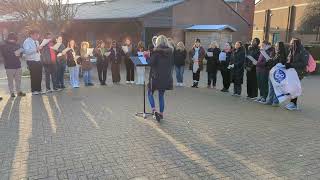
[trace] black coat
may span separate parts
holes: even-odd
[[[213,54],[213,56],[212,57],[208,57],[206,53],[205,57],[207,61],[207,72],[214,72],[218,69],[219,63],[219,55],[221,51],[219,48],[209,48],[207,52],[212,52]]]
[[[116,54],[113,48],[108,49],[110,50],[108,51],[111,52],[111,53],[108,58],[110,58],[107,60],[113,64],[121,64],[122,59],[125,55],[125,54],[122,49],[121,47],[117,47],[116,50],[117,51]]]
[[[285,64],[287,60],[287,58],[284,53],[276,53],[274,57],[267,62],[266,63],[266,67],[268,70],[269,72],[276,64],[280,63]]]
[[[243,84],[244,69],[245,59],[246,61],[245,52],[244,48],[240,48],[235,50],[234,51],[232,55],[231,64],[234,64],[234,68],[232,70],[232,82],[236,84]]]
[[[291,49],[290,52],[288,56],[288,59],[289,63],[287,63],[286,67],[294,68],[297,72],[300,79],[303,79],[305,75],[306,72],[305,69],[308,64],[309,57],[309,53],[303,48],[302,48],[295,54],[294,55]]]
[[[15,54],[15,51],[20,49],[20,47],[17,43],[9,42],[5,42],[5,44],[1,46],[1,52],[4,59],[4,63],[5,69],[16,69],[21,68],[21,63],[19,57],[18,58]]]
[[[173,52],[171,48],[167,47],[157,47],[159,48],[155,48],[151,56],[149,63],[151,68],[150,71],[149,78],[149,82],[148,86],[152,91],[157,90],[172,90],[173,88],[172,68],[173,60]]]
[[[108,67],[108,62],[107,57],[103,54],[101,54],[101,50],[99,49],[95,49],[93,54],[97,59],[97,67],[102,67],[103,69],[107,69]]]
[[[78,54],[79,56],[79,51],[77,49],[71,50],[73,49],[69,50],[66,54],[66,58],[67,66],[70,67],[75,67],[76,65],[76,61],[77,61],[73,55],[73,51],[77,57]]]
[[[253,57],[256,61],[258,61],[260,54],[260,50],[259,46],[249,46],[248,48],[247,55],[249,55]],[[250,71],[256,68],[256,67],[252,62],[250,59],[246,58],[245,65],[247,71]]]
[[[179,50],[175,49],[174,52],[174,65],[177,66],[184,66],[185,64],[185,63],[187,56],[187,51],[185,50]]]

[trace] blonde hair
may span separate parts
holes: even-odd
[[[165,46],[170,47],[169,44],[167,37],[163,35],[159,35],[161,36],[158,36],[156,40],[155,45],[156,48],[161,46]]]
[[[185,46],[183,42],[180,41],[177,45],[177,49],[180,50],[185,50]]]
[[[215,41],[214,41],[210,43],[209,48],[219,48],[219,44]]]
[[[86,45],[88,49],[89,47],[90,49],[90,45],[89,42],[84,41],[82,42],[81,43],[81,48],[80,46],[81,50],[85,44]]]

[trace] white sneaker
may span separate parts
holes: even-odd
[[[131,84],[135,84],[135,81],[130,81]]]
[[[44,91],[47,93],[49,93],[54,92],[51,90],[52,89]]]
[[[35,91],[31,93],[33,94],[31,95],[37,95],[41,94],[37,91]]]
[[[126,84],[130,84],[131,82],[130,81],[126,81]]]

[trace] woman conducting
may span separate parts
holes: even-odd
[[[173,50],[169,47],[168,40],[165,36],[161,35],[157,37],[154,49],[149,62],[151,67],[149,76],[148,93],[148,98],[155,118],[159,123],[162,118],[163,120],[164,106],[165,108],[164,95],[166,90],[172,90],[173,88],[172,68],[173,60]],[[156,111],[154,98],[153,95],[156,90],[158,91],[159,95],[159,101],[160,111],[158,112]]]

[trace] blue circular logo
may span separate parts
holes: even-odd
[[[286,77],[286,75],[284,71],[280,69],[277,69],[274,73],[274,78],[277,83],[281,83]]]

